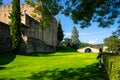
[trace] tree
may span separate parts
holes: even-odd
[[[120,13],[119,15],[120,11],[119,9],[120,7],[120,0],[66,0],[67,8],[64,10],[63,11],[66,15],[71,17],[75,24],[80,24],[81,29],[82,28],[90,26],[91,22],[91,21],[96,22],[100,23],[99,24],[98,26],[103,27],[108,27],[113,24],[114,24],[114,23],[119,16],[120,18]],[[120,22],[120,19],[117,21]]]
[[[59,43],[62,41],[64,36],[61,24],[60,19],[58,22],[58,32],[57,36],[58,42]]]
[[[114,36],[110,36],[110,37],[104,39],[104,45],[108,47],[108,51],[113,51],[111,52],[119,50],[120,40],[118,37]]]
[[[11,15],[10,19],[11,17],[10,30],[11,40],[12,48],[12,52],[16,53],[19,52],[20,48],[21,40],[21,21],[20,14],[21,16],[20,9],[20,0],[12,0],[12,10]]]
[[[90,44],[81,42],[79,46],[81,48],[83,48],[89,46],[89,45]]]
[[[117,30],[114,32],[113,33],[114,36],[120,37],[120,25]]]
[[[70,48],[71,44],[71,39],[67,38],[66,37],[63,41],[63,45],[65,46],[69,46]]]
[[[60,3],[61,0],[60,1],[58,0],[25,0],[29,5],[30,3],[30,6],[35,8],[34,11],[37,15],[41,15],[38,17],[39,16],[36,17],[40,23],[39,24],[39,28],[41,31],[45,29],[46,27],[50,26],[50,23],[52,22],[50,22],[53,16],[57,15],[62,8],[61,4]]]
[[[0,7],[3,3],[2,2],[4,1],[0,0]]]
[[[116,23],[120,23],[120,13],[119,15],[120,11],[120,0],[65,0],[63,3],[63,0],[34,0],[37,1],[42,2],[43,6],[41,9],[38,4],[37,8],[36,6],[35,8],[39,11],[38,12],[42,11],[43,15],[45,12],[45,15],[48,14],[48,10],[50,14],[51,15],[57,15],[60,11],[63,14],[67,15],[65,16],[70,16],[74,23],[76,24],[80,24],[81,29],[82,28],[89,27],[91,24],[91,22],[98,22],[98,26],[101,27],[106,28],[104,27],[109,27],[109,26],[114,24],[114,22],[119,21]],[[47,9],[47,10],[44,10],[44,7]],[[44,22],[44,21],[46,22],[47,20],[42,21]],[[28,0],[29,2],[32,0]],[[42,8],[43,10],[41,10]]]
[[[74,26],[72,31],[71,42],[72,45],[75,49],[78,48],[79,42],[80,42],[79,39],[79,35],[76,27]]]

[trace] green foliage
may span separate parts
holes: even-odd
[[[89,47],[87,46],[91,47],[96,48],[98,48],[98,49],[103,47],[103,44],[93,44],[95,45],[92,44],[80,42],[79,48]]]
[[[61,42],[62,41],[64,36],[61,24],[60,19],[58,22],[58,32],[57,36],[58,42]]]
[[[0,0],[0,7],[3,3],[3,0]]]
[[[120,37],[120,25],[117,30],[113,32],[113,35],[119,37]]]
[[[120,0],[66,0],[66,4],[67,8],[66,7],[64,11],[63,9],[63,13],[67,15],[67,16],[71,16],[72,20],[75,22],[73,23],[80,24],[80,27],[83,28],[90,26],[91,22],[91,21],[98,22],[99,24],[98,26],[105,28],[103,27],[109,27],[109,26],[114,24],[114,22],[116,19],[116,18],[120,17],[119,12],[120,12],[119,7],[120,9]],[[120,21],[119,19],[118,21]]]
[[[109,27],[109,26],[114,24],[116,21],[120,22],[120,19],[116,19],[119,18],[120,16],[120,9],[119,11],[120,5],[120,0],[65,0],[63,3],[63,0],[26,0],[29,2],[35,1],[39,1],[39,2],[41,1],[43,5],[43,7],[41,6],[42,7],[41,9],[39,5],[35,7],[38,11],[38,12],[43,11],[41,12],[45,14],[46,16],[49,10],[50,15],[56,15],[60,12],[65,15],[68,16],[70,16],[74,23],[76,24],[80,24],[80,27],[83,28],[87,27],[91,25],[91,21],[100,23],[97,25],[100,27],[106,28],[104,27]],[[46,10],[43,9],[48,9]],[[42,9],[44,10],[41,10]]]
[[[105,44],[108,48],[108,51],[117,51],[119,48],[120,43],[120,39],[118,37],[114,36],[110,36],[110,37],[104,39],[104,46]]]
[[[73,44],[77,44],[75,45],[79,44],[79,35],[76,27],[74,25],[72,32],[71,41],[72,39],[71,43]]]
[[[67,38],[65,38],[63,42],[62,42],[64,46],[68,46],[73,48],[76,49],[79,47],[79,43],[80,43],[79,39],[79,35],[77,30],[76,27],[73,27],[71,39]]]
[[[105,53],[103,55],[103,61],[106,71],[107,69],[107,75],[108,73],[109,80],[119,80],[120,79],[119,75],[120,77],[120,61],[119,63],[120,59],[120,56],[116,56],[115,54]]]
[[[71,52],[76,52],[73,48],[64,46],[60,47],[57,49],[57,52],[68,52],[66,53]]]
[[[15,53],[19,52],[20,48],[21,40],[21,21],[20,14],[21,16],[20,9],[20,0],[13,0],[12,3],[12,7],[11,20],[10,29],[11,41],[12,47],[12,51]]]
[[[71,46],[71,39],[67,38],[64,38],[63,42],[61,43],[65,46]]]
[[[28,55],[29,56],[23,55],[17,55],[13,57],[12,56],[14,55],[2,56],[1,54],[0,59],[11,63],[4,65],[0,65],[0,79],[3,80],[72,80],[70,79],[75,80],[107,80],[105,79],[104,78],[104,70],[99,70],[99,69],[96,63],[97,63],[96,56],[98,55],[94,53],[88,54],[81,53],[75,52],[65,52],[68,54],[64,54],[64,52],[57,52],[53,54],[47,54],[33,53],[32,56]],[[14,59],[11,59],[12,58]]]
[[[72,32],[71,41],[71,45],[76,49],[77,49],[80,41],[79,40],[79,35],[76,27],[74,25]]]
[[[87,43],[83,43],[81,42],[79,46],[81,48],[88,46],[87,45]]]
[[[38,20],[40,23],[39,22],[39,27],[41,31],[45,29],[46,27],[50,26],[51,21],[53,16],[57,15],[62,8],[62,7],[59,2],[61,1],[58,0],[26,0],[26,2],[30,4],[32,8],[33,6],[35,8],[34,12],[38,15],[41,15],[41,17],[39,16]]]
[[[90,46],[90,44],[81,42],[79,46],[80,48],[84,48],[85,47]]]

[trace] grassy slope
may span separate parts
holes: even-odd
[[[36,80],[70,80],[105,80],[103,79],[104,77],[103,72],[99,69],[98,69],[96,57],[98,55],[94,53],[90,54],[86,54],[74,52],[64,52],[66,53],[60,52],[58,52],[53,54],[49,54],[41,55],[43,54],[29,56],[21,55],[16,55],[14,58],[14,60],[8,58],[8,56],[0,57],[0,62],[6,61],[11,63],[2,65],[0,65],[0,79],[19,79]],[[9,61],[7,60],[11,60],[11,62]]]

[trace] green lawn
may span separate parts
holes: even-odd
[[[70,52],[55,52],[57,53],[49,54],[37,54],[33,53],[32,55],[4,55],[0,56],[0,80],[10,80],[8,79],[17,80],[106,80],[105,78],[105,74],[103,69],[99,69],[98,67],[98,63],[96,59],[97,54],[95,53],[86,53]]]

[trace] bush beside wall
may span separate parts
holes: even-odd
[[[104,55],[103,53],[103,63],[107,72],[109,79],[110,80],[120,80],[120,55],[117,55],[109,53],[105,53]]]

